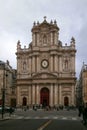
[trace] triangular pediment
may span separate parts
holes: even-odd
[[[46,78],[50,79],[53,78],[57,78],[57,75],[50,73],[44,72],[42,73],[38,73],[32,76],[32,78],[39,79],[48,79]]]

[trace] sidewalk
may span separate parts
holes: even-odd
[[[5,113],[3,116],[3,117],[2,119],[2,114],[0,114],[0,122],[2,120],[6,120],[11,118],[11,116],[9,116],[9,113]]]

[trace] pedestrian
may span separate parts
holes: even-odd
[[[83,111],[83,106],[81,105],[79,105],[78,110],[79,111],[78,116],[80,117],[82,115]]]
[[[87,103],[85,103],[83,109],[83,124],[86,125],[87,123]]]
[[[9,112],[9,116],[11,116],[12,112],[13,112],[12,107],[10,107]]]

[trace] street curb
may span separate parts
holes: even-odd
[[[9,120],[11,118],[9,117],[4,117],[6,118],[1,119],[3,118],[0,118],[0,122],[1,121]]]
[[[0,119],[0,121],[1,121],[9,120],[9,118],[5,119]]]

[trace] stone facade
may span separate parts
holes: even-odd
[[[76,51],[75,46],[75,39],[72,37],[69,47],[66,43],[64,47],[59,39],[59,28],[57,25],[56,21],[52,21],[49,23],[47,22],[46,17],[44,17],[44,21],[41,23],[37,22],[36,24],[35,21],[32,30],[32,42],[30,43],[28,48],[27,49],[25,45],[24,48],[21,48],[21,44],[18,40],[17,47],[17,53],[16,51],[17,59],[17,106],[31,106],[36,104],[38,105],[42,104],[44,106],[48,106],[48,105],[52,106],[57,105],[62,105],[66,106],[71,105],[75,105],[75,85],[76,81],[75,72],[75,55]]]
[[[8,59],[7,62],[0,61],[0,104],[1,106],[4,99],[4,105],[9,106],[12,104],[11,101],[13,98],[14,93],[13,95],[11,92],[14,86],[15,95],[14,97],[15,99],[15,105],[13,106],[16,106],[16,80],[15,83],[15,88],[14,85],[14,79],[13,78],[15,74],[13,73],[17,70],[12,69],[12,67],[10,65]]]

